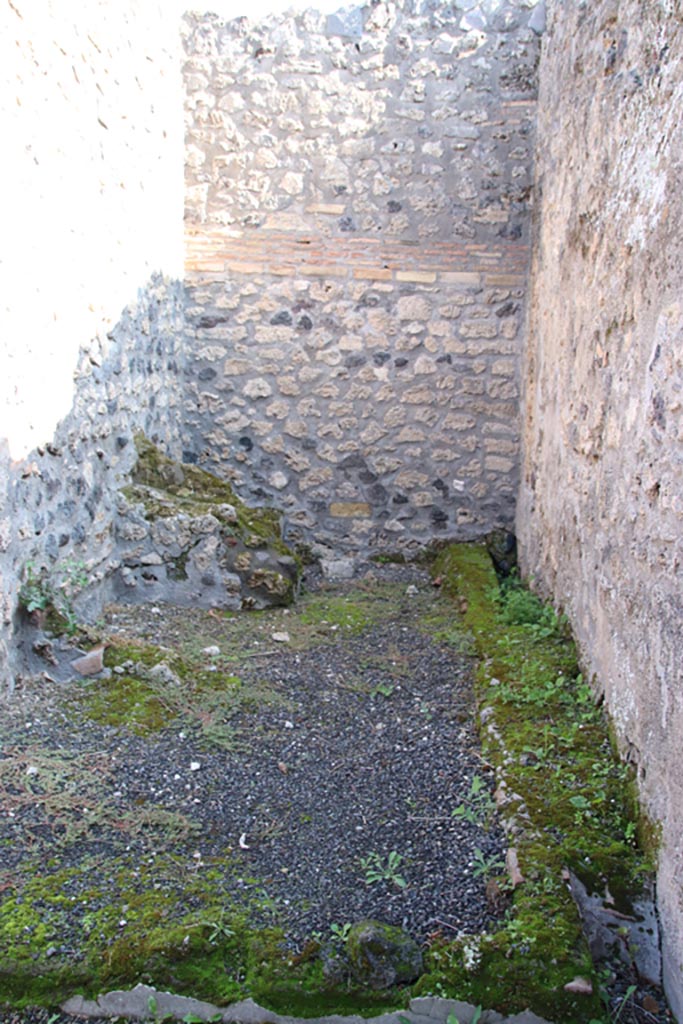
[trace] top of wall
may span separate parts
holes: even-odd
[[[226,23],[214,15],[186,15],[185,24],[187,110],[190,132],[186,164],[186,220],[190,226],[215,227],[231,238],[259,229],[293,231],[310,229],[327,236],[397,239],[425,244],[436,238],[498,245],[525,240],[525,216],[531,188],[531,136],[538,53],[538,12],[527,2],[440,3],[405,0],[346,9],[327,16],[313,11],[272,17],[257,25],[244,17]]]

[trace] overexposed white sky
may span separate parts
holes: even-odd
[[[187,4],[188,8],[195,10],[203,9],[220,15],[228,20],[246,15],[252,20],[264,17],[269,14],[286,11],[291,9],[300,10],[311,8],[326,13],[332,13],[343,7],[353,7],[360,6],[362,0],[298,0],[191,0]]]

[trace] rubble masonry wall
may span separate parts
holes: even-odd
[[[284,507],[289,538],[319,541],[335,552],[410,548],[441,535],[468,538],[513,521],[518,479],[518,372],[524,311],[538,36],[531,25],[534,7],[522,2],[485,5],[404,2],[373,5],[327,18],[313,12],[274,18],[256,26],[245,18],[227,24],[212,16],[185,17],[187,265],[189,343],[185,419],[188,458],[232,479],[246,500],[271,501]]]

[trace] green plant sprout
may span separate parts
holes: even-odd
[[[528,627],[535,639],[546,639],[567,634],[568,624],[566,616],[558,614],[551,605],[543,603],[538,597],[525,587],[517,574],[513,573],[504,581],[494,598],[499,606],[498,614],[501,621],[508,625]]]
[[[208,941],[211,945],[216,945],[218,941],[232,937],[235,933],[227,923],[225,911],[221,911],[217,919],[203,920],[198,923],[209,930]]]
[[[330,931],[334,937],[344,944],[347,942],[351,926],[350,922],[347,922],[342,925],[333,922],[330,926]]]
[[[38,567],[31,560],[24,566],[22,583],[18,595],[19,602],[29,615],[48,611],[51,607],[64,621],[67,633],[71,635],[77,630],[77,620],[73,604],[75,598],[88,584],[89,576],[84,563],[74,559],[66,559],[49,570],[45,565]]]
[[[610,1014],[608,1002],[603,994],[603,1001],[605,1001],[607,1011],[609,1015],[607,1021],[603,1021],[593,1018],[589,1024],[618,1024],[619,1021],[629,1000],[637,990],[636,985],[630,985],[627,989],[620,1001],[614,1013]]]
[[[400,888],[405,888],[407,884],[406,879],[398,872],[404,857],[396,851],[391,851],[385,861],[378,853],[372,852],[365,858],[360,859],[361,865],[365,872],[365,881],[368,886],[379,881],[386,881],[394,884]]]
[[[47,570],[44,566],[37,568],[34,562],[28,561],[25,566],[23,572],[23,580],[18,595],[19,602],[29,614],[42,610],[47,609],[52,602],[52,592],[49,584]]]
[[[481,1018],[483,1011],[482,1006],[477,1006],[469,1024],[478,1024]],[[452,1011],[447,1015],[446,1024],[461,1024],[459,1019]]]
[[[452,811],[452,816],[482,827],[487,830],[490,825],[496,806],[485,781],[480,775],[473,775],[468,794],[464,801]]]
[[[473,876],[487,878],[493,873],[501,870],[504,866],[503,862],[500,857],[496,854],[486,857],[480,848],[476,848],[473,857]]]

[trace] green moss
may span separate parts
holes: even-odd
[[[84,690],[79,710],[94,722],[125,728],[138,735],[148,735],[165,728],[176,727],[179,722],[207,743],[230,749],[234,746],[235,736],[230,721],[241,708],[275,702],[280,698],[274,688],[261,684],[246,684],[238,677],[215,666],[217,671],[207,670],[206,657],[196,650],[182,654],[152,645],[131,641],[121,642],[118,638],[105,652],[105,665],[111,669],[124,668],[125,672],[113,672],[111,676]],[[161,675],[155,675],[154,668],[161,668]]]
[[[391,586],[374,587],[370,586],[359,587],[340,596],[323,592],[313,595],[307,595],[298,606],[297,622],[305,627],[313,627],[309,632],[309,637],[343,634],[357,634],[383,620],[387,612],[395,608],[401,591],[399,587]],[[301,639],[305,641],[306,635],[305,630],[301,635]],[[294,632],[297,625],[293,624]]]
[[[199,980],[205,982],[206,997],[222,1000],[241,995],[241,986],[227,983],[223,968],[208,985],[209,970],[240,944],[239,934],[225,921],[219,934],[211,918],[224,912],[215,907],[216,872],[204,876],[180,877],[175,859],[156,856],[152,867],[144,861],[131,862],[130,855],[121,855],[108,863],[106,885],[102,883],[100,864],[85,862],[78,868],[35,875],[0,907],[0,941],[3,969],[0,973],[0,998],[17,1003],[18,994],[28,1002],[48,1003],[80,988],[86,995],[142,979],[157,985],[174,985],[178,991],[196,992]],[[218,873],[222,877],[233,869],[226,860]],[[238,908],[233,912],[236,929],[242,925]],[[206,906],[207,912],[186,909],[194,904]]]
[[[475,654],[474,640],[470,631],[455,612],[453,605],[449,601],[432,606],[421,615],[418,628],[438,642],[454,648],[462,654],[470,656]]]
[[[561,879],[567,866],[576,872],[594,892],[608,884],[620,906],[627,908],[650,862],[637,847],[633,781],[627,768],[615,757],[607,724],[578,668],[576,651],[564,620],[514,582],[499,590],[490,560],[483,546],[450,546],[438,554],[434,567],[445,592],[458,601],[464,625],[471,633],[480,659],[476,680],[477,702],[494,728],[483,731],[483,756],[500,772],[508,791],[521,799],[510,802],[507,813],[517,815],[524,829],[516,845],[525,882],[514,890],[507,922],[497,933],[435,948],[429,956],[429,969],[416,988],[420,992],[441,991],[510,1013],[528,1007],[559,1024],[578,1024],[600,1013],[598,997],[572,996],[563,986],[576,976],[593,977],[595,993],[600,988],[583,935],[578,912]]]
[[[662,823],[651,818],[639,804],[636,787],[635,778],[631,782],[631,789],[629,794],[632,806],[636,808],[631,819],[636,821],[636,837],[639,848],[643,851],[646,861],[646,870],[654,871],[657,863],[658,854],[662,843]]]
[[[309,603],[301,610],[300,621],[306,625],[324,625],[331,628],[340,628],[350,633],[358,633],[368,627],[370,621],[367,610],[360,601],[355,600],[351,597],[329,597],[316,600]]]
[[[247,986],[254,999],[268,1009],[283,1014],[304,1017],[313,1017],[325,1014],[346,1014],[351,1013],[369,1016],[408,1005],[409,992],[405,989],[381,992],[348,984],[334,985],[324,978],[318,943],[312,943],[300,954],[294,954],[285,947],[282,934],[278,929],[264,929],[249,936]]]
[[[80,964],[68,965],[56,954],[69,922],[65,907],[69,902],[63,893],[76,873],[73,869],[33,878],[19,891],[11,892],[0,905],[0,999],[18,1007],[43,1002],[51,998],[56,1001],[70,994],[74,986],[84,979],[86,972]]]
[[[564,992],[563,986],[578,974],[590,977],[591,963],[577,925],[571,922],[571,908],[566,905],[570,896],[558,894],[534,894],[532,907],[521,901],[507,927],[491,935],[464,938],[454,942],[434,945],[427,956],[427,972],[414,988],[417,993],[436,992],[486,1006],[494,1006],[501,1013],[517,1013],[523,1005],[548,1019],[584,1022],[592,1016],[599,1016],[599,1000]]]
[[[208,864],[205,871],[188,876],[173,857],[156,856],[153,866],[125,855],[109,863],[105,885],[98,864],[33,876],[19,893],[11,895],[0,909],[0,1001],[16,1006],[53,1005],[77,991],[91,998],[100,992],[140,982],[225,1005],[250,995],[272,1010],[310,1017],[323,1012],[376,1012],[403,1004],[405,993],[382,993],[329,985],[323,977],[318,942],[309,942],[299,954],[287,949],[279,928],[248,925],[251,898],[241,905],[227,894],[226,884],[236,869],[229,858]],[[216,901],[217,888],[221,890],[221,902]]]
[[[91,720],[107,725],[120,726],[126,725],[130,731],[138,735],[147,735],[170,725],[167,705],[142,680],[126,675],[116,675],[98,684],[97,688],[92,690],[84,704]]]
[[[239,538],[248,548],[268,547],[298,562],[298,556],[283,542],[281,534],[281,512],[273,508],[249,508],[239,497],[229,483],[196,466],[176,462],[163,454],[141,433],[135,439],[138,459],[132,475],[133,485],[123,490],[128,501],[142,503],[149,518],[165,517],[183,512],[193,517],[211,513],[222,523],[224,535]],[[233,506],[234,516],[229,513],[224,506]]]

